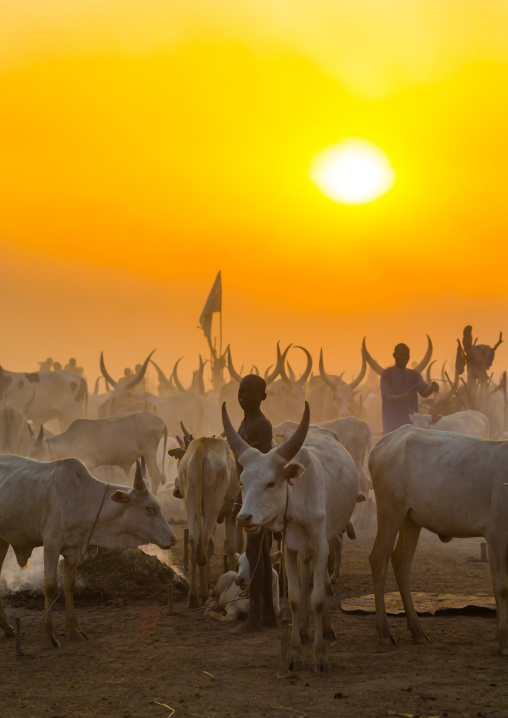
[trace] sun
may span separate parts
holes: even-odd
[[[311,162],[309,170],[309,177],[326,196],[333,200],[344,204],[355,205],[371,202],[385,194],[394,186],[396,174],[387,156],[378,146],[366,140],[359,138],[347,138],[337,144],[324,148],[315,154]]]

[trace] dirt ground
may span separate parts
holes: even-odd
[[[82,628],[88,635],[89,641],[72,645],[65,637],[63,607],[59,604],[55,621],[62,648],[49,652],[42,652],[37,634],[20,658],[15,656],[14,640],[0,639],[0,718],[100,718],[106,716],[125,718],[216,717],[226,718],[272,716],[276,718],[397,715],[453,717],[508,716],[508,661],[497,654],[495,615],[449,615],[421,618],[433,644],[426,646],[413,646],[403,617],[390,618],[397,645],[386,650],[378,647],[374,615],[344,614],[340,608],[341,598],[373,593],[367,558],[374,539],[374,531],[359,531],[356,543],[345,540],[342,579],[330,601],[332,620],[339,639],[327,645],[332,672],[327,675],[313,675],[311,646],[305,646],[305,670],[289,678],[278,678],[281,636],[275,628],[248,637],[231,634],[231,627],[187,610],[185,598],[176,591],[174,616],[168,615],[164,591],[154,589],[153,596],[107,598],[102,594],[75,601]],[[490,572],[486,563],[468,561],[468,556],[480,557],[480,540],[456,540],[444,545],[435,536],[423,531],[412,572],[414,591],[491,595]],[[42,617],[41,602],[18,601],[12,596],[4,600],[9,618],[21,617],[23,640]],[[213,575],[219,576],[223,553],[215,552]],[[172,552],[175,564],[182,564],[182,540]],[[387,590],[397,589],[390,574]],[[180,540],[184,526],[174,526]]]

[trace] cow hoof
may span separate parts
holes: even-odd
[[[301,671],[303,667],[303,665],[300,659],[295,659],[289,663],[288,668],[290,672],[294,672]]]
[[[262,626],[261,622],[247,619],[242,624],[231,631],[231,633],[239,634],[256,633],[262,631]]]
[[[197,596],[193,596],[188,598],[188,604],[187,604],[189,609],[196,609],[200,607],[199,601]]]
[[[431,643],[431,641],[429,637],[425,634],[414,637],[414,640],[415,644],[420,645],[426,645]]]
[[[11,638],[15,637],[15,632],[13,628],[13,627],[8,624],[3,630],[6,638]]]
[[[300,636],[301,644],[304,645],[308,645],[310,641],[310,639],[309,634],[300,632]]]
[[[53,636],[54,637],[49,637],[44,640],[42,646],[43,650],[51,650],[55,649],[60,648],[60,644],[58,640]]]
[[[88,636],[83,632],[81,630],[77,629],[70,634],[70,640],[73,642],[82,642],[88,640]]]
[[[313,667],[314,674],[315,673],[330,673],[330,668],[328,663],[315,663]]]
[[[336,640],[336,635],[332,629],[325,631],[323,631],[323,638],[326,640],[331,641]]]
[[[385,636],[380,638],[379,640],[379,644],[386,647],[391,646],[396,644],[395,640],[391,634],[389,636]]]

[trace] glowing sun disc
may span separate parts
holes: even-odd
[[[344,204],[363,204],[373,201],[385,194],[394,186],[396,174],[388,158],[380,148],[371,142],[358,138],[348,138],[337,144],[325,148],[314,155],[309,168],[309,177],[320,190],[329,198]]]

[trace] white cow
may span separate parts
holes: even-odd
[[[437,430],[457,433],[468,436],[473,436],[486,439],[489,437],[489,422],[487,417],[483,413],[473,410],[465,410],[444,416],[439,415],[433,416],[429,414],[411,413],[410,420],[413,425],[420,428],[432,428]]]
[[[178,469],[178,479],[179,489],[184,501],[189,530],[189,540],[191,575],[188,598],[188,607],[195,608],[199,606],[195,565],[199,566],[200,582],[200,595],[203,603],[207,600],[209,579],[209,561],[213,548],[212,536],[217,522],[225,521],[225,548],[229,565],[234,564],[234,545],[235,527],[230,516],[239,488],[235,464],[228,445],[224,438],[202,437],[191,441],[187,448],[171,449],[168,453],[179,460]]]
[[[27,418],[37,424],[43,423],[54,419],[58,419],[62,431],[66,429],[73,420],[86,415],[86,411],[88,392],[86,381],[72,372],[64,370],[58,371],[47,371],[28,373],[6,371],[0,366],[0,398],[6,399],[19,406],[30,405],[26,414]]]
[[[309,429],[310,410],[306,402],[303,418],[295,432],[289,435],[282,445],[265,454],[250,446],[235,431],[223,405],[223,423],[228,441],[243,470],[241,477],[243,504],[236,521],[249,533],[257,533],[262,525],[273,531],[285,531],[284,553],[292,618],[292,628],[289,661],[292,671],[301,665],[300,615],[301,591],[297,561],[298,553],[303,556],[312,555],[313,565],[313,586],[311,596],[311,607],[315,616],[314,670],[325,672],[329,670],[323,637],[333,637],[325,595],[325,580],[330,539],[346,527],[356,503],[358,491],[358,480],[356,468],[350,455],[337,441],[333,433],[321,428]]]
[[[153,494],[157,493],[160,484],[165,482],[164,473],[164,462],[167,431],[163,421],[147,410],[104,419],[81,419],[74,421],[68,429],[61,434],[44,439],[42,432],[37,439],[32,441],[29,451],[31,457],[40,460],[51,460],[73,456],[83,461],[90,470],[102,465],[119,466],[128,475],[131,467],[138,458],[144,457],[151,478]],[[164,438],[162,473],[157,466],[157,449],[162,438]]]
[[[211,597],[219,604],[221,609],[226,611],[225,615],[216,611],[213,604],[205,613],[215,620],[223,622],[231,622],[237,620],[238,616],[242,614],[248,615],[250,608],[250,600],[241,596],[242,592],[248,587],[250,580],[249,563],[246,554],[235,554],[238,564],[238,572],[230,571],[221,576],[210,593]],[[274,612],[277,617],[280,613],[279,578],[277,571],[272,568],[272,591]],[[280,552],[276,552],[270,556],[273,563],[280,559]]]
[[[131,548],[153,542],[165,550],[176,544],[176,538],[161,513],[158,503],[145,482],[138,462],[134,488],[104,484],[93,477],[79,460],[71,458],[45,463],[15,456],[0,456],[0,570],[10,544],[20,567],[25,567],[35,547],[44,546],[44,585],[45,607],[47,612],[58,592],[57,565],[60,554],[64,557],[64,589],[67,630],[71,640],[78,641],[87,638],[78,626],[73,600],[76,567],[89,545],[110,548]],[[54,634],[52,612],[44,620],[43,633],[44,648],[57,648],[59,644]],[[0,603],[0,627],[9,638],[15,634]]]
[[[508,442],[494,442],[443,431],[421,429],[406,425],[383,437],[370,454],[369,466],[377,502],[378,531],[370,557],[375,593],[377,626],[381,643],[387,645],[394,642],[387,620],[384,599],[384,588],[390,556],[404,606],[409,628],[417,644],[429,641],[419,622],[410,591],[410,569],[422,526],[436,534],[445,542],[454,538],[479,537],[484,536],[488,546],[494,593],[496,599],[499,645],[502,655],[508,655],[508,484]],[[398,532],[396,550],[392,549]]]

